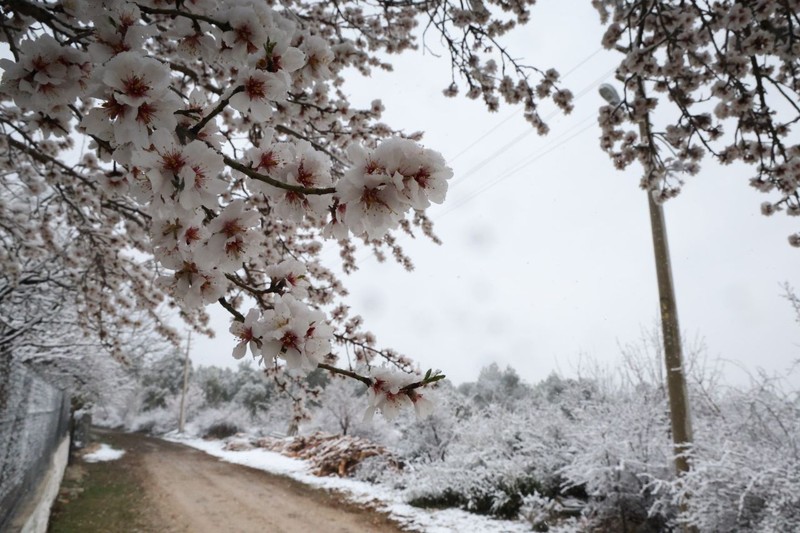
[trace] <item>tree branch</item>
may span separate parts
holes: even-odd
[[[336,187],[318,188],[312,188],[284,183],[268,176],[257,172],[251,168],[240,163],[227,156],[223,155],[224,162],[230,167],[246,175],[251,178],[268,184],[274,187],[301,194],[312,195],[324,195],[336,193]]]

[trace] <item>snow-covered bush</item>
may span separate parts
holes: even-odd
[[[672,480],[672,453],[666,399],[660,389],[642,386],[635,389],[620,389],[616,394],[595,399],[571,411],[572,420],[567,429],[571,455],[569,462],[559,470],[564,488],[579,487],[587,494],[584,515],[592,517],[592,524],[602,530],[626,532],[642,530],[655,531],[663,530],[674,517],[675,507],[669,504],[671,495],[653,480]]]
[[[693,469],[680,483],[674,482],[674,491],[680,496],[687,495],[687,510],[680,520],[702,530],[753,532],[772,531],[800,531],[800,396],[797,390],[784,388],[784,381],[762,375],[755,379],[750,388],[743,390],[732,389],[715,401],[716,414],[697,423],[697,442],[693,457]]]
[[[548,428],[549,421],[543,420],[542,413],[520,408],[510,411],[501,406],[489,405],[461,422],[444,460],[424,462],[409,475],[407,498],[414,505],[426,507],[459,507],[473,512],[507,518],[516,517],[525,496],[536,493],[555,495],[559,489],[559,481],[556,474],[562,457],[556,448],[560,445]],[[552,411],[547,415],[554,415],[558,421],[562,415]]]
[[[367,388],[362,384],[334,377],[325,387],[318,400],[318,407],[308,425],[309,430],[317,430],[329,433],[345,435],[352,434],[363,434],[368,425],[363,423],[364,411],[354,399],[365,394]]]
[[[402,455],[412,461],[425,463],[432,462],[444,461],[448,458],[452,444],[463,429],[461,425],[472,414],[471,401],[457,390],[449,381],[443,381],[431,395],[434,403],[441,407],[427,417],[420,419],[408,415],[399,417],[398,429],[400,434],[395,445]]]
[[[587,530],[588,520],[581,518],[584,508],[584,503],[581,499],[569,498],[549,497],[535,492],[523,497],[523,502],[519,512],[520,517],[529,523],[534,531],[541,531],[554,533],[560,531],[571,532]]]
[[[206,408],[198,411],[195,415],[188,419],[188,428],[191,433],[202,437],[206,437],[218,439],[223,439],[248,429],[252,427],[253,421],[245,409],[241,409],[237,404],[230,404],[224,406],[213,408]]]

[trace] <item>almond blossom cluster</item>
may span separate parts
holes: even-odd
[[[432,374],[430,370],[425,377],[418,375],[385,369],[375,371],[371,374],[372,382],[368,389],[369,404],[364,415],[364,421],[371,421],[376,411],[380,411],[387,420],[393,420],[404,407],[413,407],[418,417],[423,418],[431,414],[435,405],[416,387],[419,383],[434,382],[444,377],[437,372]]]
[[[285,361],[287,368],[312,370],[322,363],[331,350],[330,341],[334,330],[327,324],[323,313],[309,308],[290,294],[285,294],[274,299],[273,308],[262,312],[258,309],[251,309],[243,322],[234,322],[229,331],[239,338],[239,344],[234,348],[233,356],[240,360],[249,348],[253,356],[268,364],[274,363],[279,358]]]
[[[336,218],[334,224],[341,224],[357,235],[366,234],[369,239],[377,239],[388,230],[397,226],[409,209],[423,210],[433,203],[443,203],[447,189],[447,180],[454,174],[446,165],[441,155],[431,150],[423,148],[416,143],[406,139],[394,138],[384,142],[375,150],[369,153],[354,146],[350,154],[354,164],[337,185],[340,208],[335,212]]]

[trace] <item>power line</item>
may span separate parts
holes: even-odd
[[[536,153],[530,155],[510,168],[512,173],[516,172],[520,169],[525,167],[537,160],[542,156],[548,153],[553,149],[563,144],[567,141],[573,138],[590,127],[595,116],[593,115],[589,115],[580,121],[574,124],[563,132],[557,137],[551,140],[551,142],[543,146],[541,150],[545,150],[550,145],[554,143],[575,129],[583,126],[578,132],[566,139],[561,143],[544,152]]]
[[[534,162],[549,154],[560,147],[572,140],[593,126],[593,123],[588,123],[579,130],[556,144],[545,150],[527,158],[514,166],[510,167],[508,171],[468,196],[457,204],[451,206],[450,208],[434,217],[435,221],[440,219],[465,205],[477,197],[525,168]],[[571,128],[572,129],[593,119],[595,116],[589,116]]]
[[[461,184],[478,171],[500,155],[528,136],[535,130],[532,127],[527,129],[467,171],[451,183],[451,188]],[[591,83],[576,94],[574,101],[578,100],[587,94],[604,81],[617,69],[613,68],[608,71],[597,78]],[[557,109],[549,113],[543,120],[548,121],[557,115],[562,114],[561,110]],[[512,115],[481,137],[481,140],[511,118],[514,116]],[[468,149],[477,143],[477,141],[466,148]]]
[[[487,131],[465,148],[448,160],[452,162],[475,146],[510,120],[517,116],[522,111],[522,107],[517,109],[496,125]],[[561,76],[561,80],[565,79],[599,53],[604,50],[601,46],[592,53],[587,56]]]

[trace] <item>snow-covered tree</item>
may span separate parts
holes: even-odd
[[[472,398],[475,403],[481,406],[496,404],[511,408],[515,402],[529,393],[528,385],[522,381],[520,377],[514,369],[508,366],[502,371],[496,363],[492,363],[481,369],[477,381],[473,383],[464,383],[459,388],[461,392]]]

